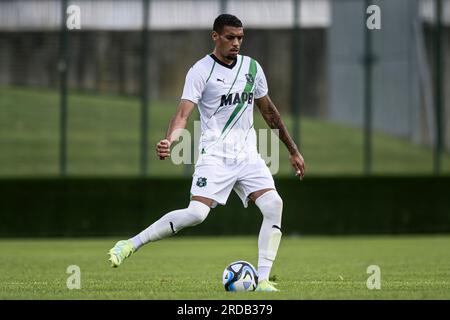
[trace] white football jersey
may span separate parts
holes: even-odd
[[[181,99],[187,99],[198,105],[201,123],[201,135],[199,143],[199,153],[238,159],[257,154],[257,146],[256,133],[253,126],[253,109],[255,99],[263,97],[268,93],[267,82],[263,70],[257,61],[247,56],[238,55],[236,59],[230,66],[222,62],[212,54],[206,56],[193,65],[187,74],[183,92]]]

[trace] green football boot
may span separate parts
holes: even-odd
[[[255,291],[260,292],[278,292],[279,290],[275,288],[276,283],[268,280],[261,280],[263,281],[259,281]]]
[[[117,267],[127,258],[136,251],[135,250],[133,246],[133,245],[131,240],[120,240],[122,241],[118,241],[112,249],[110,249],[108,254],[110,255],[109,261],[111,261],[111,267]]]

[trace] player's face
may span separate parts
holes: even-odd
[[[217,49],[222,56],[228,60],[235,60],[240,50],[244,35],[243,28],[241,27],[224,26],[223,31],[219,34],[213,31],[213,39],[215,43]]]

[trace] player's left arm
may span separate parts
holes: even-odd
[[[305,163],[303,157],[299,151],[297,146],[289,134],[286,127],[283,122],[281,118],[280,114],[276,107],[270,98],[268,94],[258,99],[254,99],[264,119],[268,125],[272,129],[277,129],[277,133],[280,139],[286,146],[290,154],[290,161],[296,173],[296,176],[299,176],[301,180],[304,176],[305,170]]]

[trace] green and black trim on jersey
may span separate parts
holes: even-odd
[[[254,81],[248,81],[250,75],[251,79],[255,79],[257,71],[256,61],[253,59],[251,59],[248,72],[246,75],[247,81],[246,85],[242,94],[247,93],[249,97],[251,93],[251,100],[253,100]],[[234,123],[230,128],[230,131],[244,113],[250,103],[246,103],[246,101],[244,100],[237,104],[237,105],[230,116],[222,131],[222,135],[226,130],[227,128],[238,114],[239,114],[239,116]]]
[[[233,82],[230,88],[225,96],[228,96],[233,88],[240,73],[241,68],[245,57],[241,56],[239,67],[237,71]],[[221,108],[220,104],[215,111],[211,116],[211,117],[215,115],[219,110]],[[236,60],[237,62],[237,59]]]

